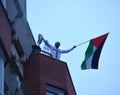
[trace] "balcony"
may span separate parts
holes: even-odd
[[[59,88],[63,90],[64,90],[67,95],[76,95],[76,94],[69,71],[66,63],[62,61],[58,60],[55,59],[40,53],[35,53],[37,54],[32,54],[29,59],[27,65],[25,66],[24,73],[24,75],[25,91],[27,95],[46,95],[46,89],[47,85],[50,85],[54,87]]]
[[[10,54],[11,42],[11,27],[8,19],[5,11],[3,7],[1,1],[0,3],[0,43],[1,47],[3,50],[3,51],[8,58],[10,58]]]
[[[19,51],[22,51],[20,50],[19,50],[19,48],[21,49],[21,46],[23,48],[22,52],[18,52],[20,54],[20,56],[22,56],[24,52],[24,56],[27,58],[28,58],[32,50],[32,45],[36,44],[35,43],[32,33],[26,18],[25,15],[26,17],[26,12],[25,8],[26,10],[26,5],[25,0],[8,0],[6,3],[6,12],[9,19],[12,27],[12,32],[14,29],[14,34],[16,35],[17,39],[14,43],[17,45],[20,45],[15,49],[18,49],[18,50]]]

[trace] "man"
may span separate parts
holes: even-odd
[[[44,43],[46,44],[51,51],[51,53],[52,57],[58,59],[59,60],[62,53],[67,53],[71,51],[75,48],[77,47],[75,46],[74,46],[71,48],[67,50],[61,50],[59,49],[60,45],[60,42],[56,41],[58,42],[55,42],[55,46],[52,46],[52,45],[47,42],[49,41],[47,41],[43,38]]]

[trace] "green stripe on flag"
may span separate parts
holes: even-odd
[[[82,63],[81,68],[83,69],[87,69],[87,66],[86,61],[89,59],[93,52],[93,44],[90,40],[90,42],[87,49],[85,53],[85,59]]]

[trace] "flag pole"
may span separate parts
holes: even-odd
[[[89,39],[88,41],[86,41],[77,45],[76,46],[76,47],[86,43],[90,41]]]
[[[89,40],[84,42],[77,45],[76,46],[76,47],[86,43],[90,41],[92,39]],[[111,33],[109,32],[107,33],[105,33],[107,34]],[[91,38],[94,39],[96,38]],[[103,36],[103,35],[102,34],[102,36]],[[104,35],[105,35],[105,34],[104,34]]]

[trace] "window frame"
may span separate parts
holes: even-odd
[[[65,95],[65,91],[59,88],[53,86],[47,85],[46,88],[46,95],[47,95],[47,91],[49,93],[51,93],[51,95],[53,94],[54,95]]]

